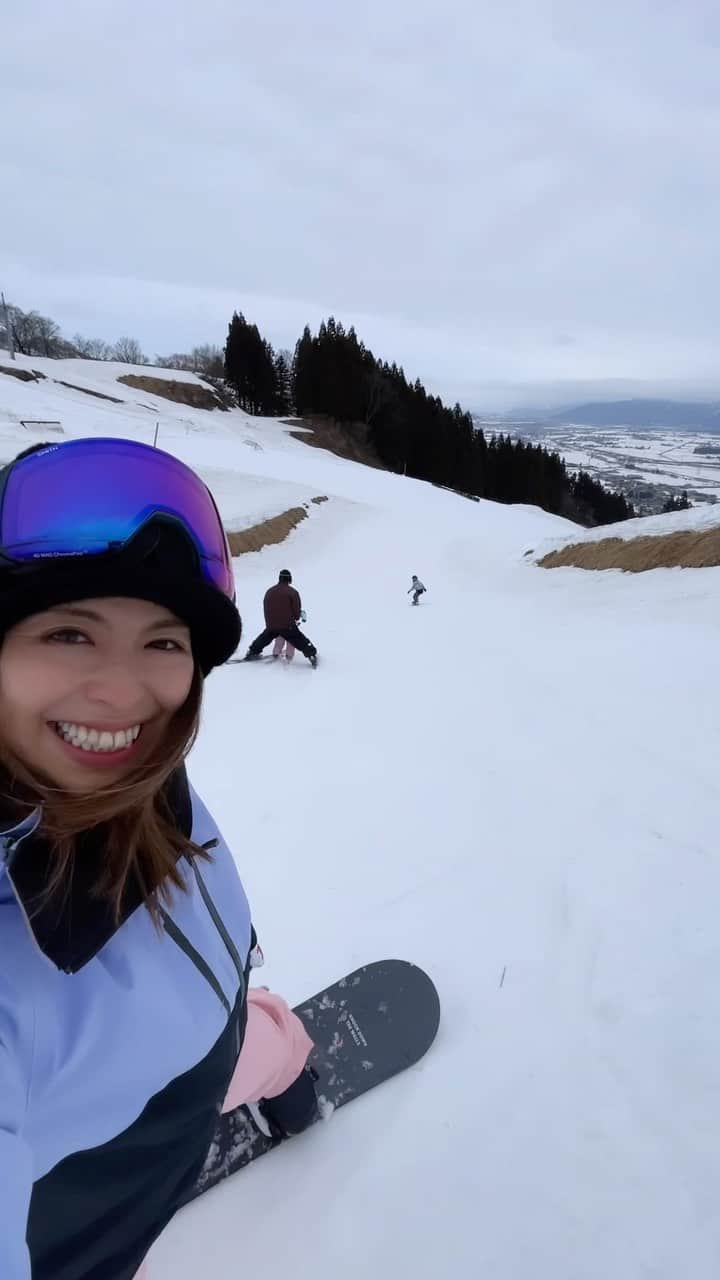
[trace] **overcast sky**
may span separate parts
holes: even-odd
[[[631,379],[677,389],[720,387],[720,9],[717,0],[317,0],[146,0],[24,0],[0,14],[0,285],[17,305],[52,314],[68,335],[137,336],[150,356],[224,338],[231,311],[241,308],[277,346],[292,346],[302,327],[332,313],[355,328],[378,355],[393,359],[445,396],[475,407],[559,394],[556,384]]]

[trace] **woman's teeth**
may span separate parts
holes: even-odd
[[[56,722],[56,731],[65,741],[74,746],[90,752],[110,752],[125,749],[132,745],[140,734],[141,726],[135,725],[129,728],[113,732],[90,729],[83,725],[70,722]]]

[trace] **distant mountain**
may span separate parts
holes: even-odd
[[[720,433],[720,404],[665,400],[632,399],[610,402],[591,402],[558,410],[544,416],[546,422],[554,424],[576,424],[600,427],[619,427],[681,429],[701,430]]]

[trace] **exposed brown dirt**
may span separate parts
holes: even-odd
[[[76,390],[93,397],[118,404],[125,402],[121,399],[110,395],[86,388],[61,380],[53,379],[56,384],[61,385],[67,388]]]
[[[124,384],[197,409],[224,409],[225,407],[212,389],[198,384],[134,374],[118,376],[117,381]]]
[[[256,552],[266,546],[280,543],[306,518],[308,513],[305,507],[294,507],[278,515],[242,531],[228,531],[227,535],[232,555],[236,556],[250,552]]]
[[[11,366],[0,366],[0,373],[3,373],[23,381],[35,381],[43,379],[46,376],[38,371],[32,371],[21,368],[15,368]]]
[[[326,450],[340,457],[380,469],[384,469],[380,459],[369,441],[369,429],[365,423],[340,424],[329,418],[318,416],[283,420],[286,426],[307,428],[305,430],[290,431],[292,437],[308,445]]]
[[[655,536],[643,536],[628,540],[613,537],[595,542],[573,544],[554,551],[543,557],[538,563],[541,567],[550,568],[569,566],[593,570],[620,569],[635,573],[661,568],[698,568],[720,566],[720,527],[696,531],[687,531]]]

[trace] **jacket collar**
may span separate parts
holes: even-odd
[[[47,894],[52,872],[51,851],[41,832],[41,810],[37,810],[28,818],[0,836],[0,848],[9,880],[32,936],[42,952],[57,968],[74,974],[93,958],[146,899],[134,879],[127,887],[118,919],[109,904],[91,895],[91,888],[102,853],[102,842],[99,833],[91,831],[78,838],[71,883],[65,893]],[[171,776],[166,785],[168,802],[180,830],[190,839],[192,830],[192,805],[185,767],[181,766]]]

